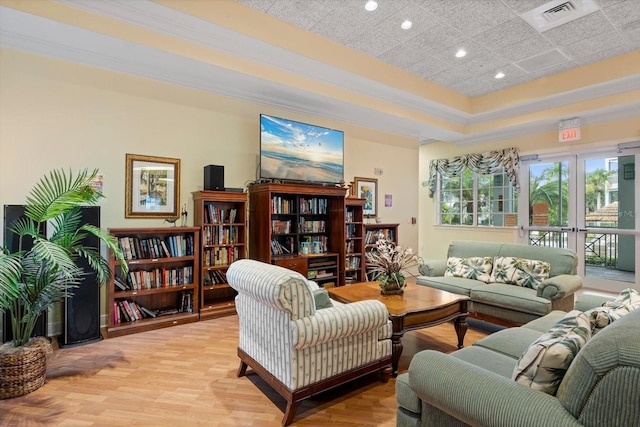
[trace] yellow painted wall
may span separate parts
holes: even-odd
[[[225,183],[227,187],[243,187],[256,177],[259,149],[259,114],[264,113],[343,130],[345,134],[345,179],[348,183],[355,176],[377,178],[379,182],[379,214],[385,222],[402,223],[399,233],[401,245],[418,248],[417,226],[408,224],[408,218],[418,216],[418,141],[413,139],[225,97],[3,48],[0,53],[0,205],[24,203],[27,193],[40,178],[54,168],[77,170],[84,167],[97,168],[104,174],[104,200],[100,203],[102,227],[161,227],[169,224],[157,219],[124,219],[125,153],[181,158],[181,204],[187,204],[189,225],[193,224],[191,191],[203,188],[203,166],[210,164],[225,165]],[[384,194],[393,195],[393,207],[384,208]],[[106,313],[106,288],[103,288],[101,313]],[[383,168],[383,175],[375,177],[373,168]],[[0,242],[5,240],[0,227]]]
[[[436,198],[429,198],[427,185],[429,170],[429,162],[434,159],[446,158],[469,153],[478,153],[512,147],[518,147],[520,154],[534,154],[584,152],[610,147],[614,148],[617,144],[640,139],[640,123],[636,118],[603,124],[581,127],[581,141],[562,144],[558,142],[558,132],[551,132],[471,146],[458,146],[442,142],[420,146],[419,175],[421,181],[419,203],[420,217],[419,232],[420,236],[419,253],[424,258],[445,258],[450,241],[461,240],[494,241],[512,243],[518,243],[518,234],[515,228],[500,227],[436,226]],[[526,189],[528,184],[521,182],[521,186]]]

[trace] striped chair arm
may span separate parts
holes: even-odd
[[[352,336],[379,329],[388,323],[388,312],[383,303],[375,300],[368,300],[320,310],[312,316],[305,317],[291,322],[292,345],[293,349],[301,349],[336,340],[345,337]]]

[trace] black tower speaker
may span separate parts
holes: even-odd
[[[225,191],[224,180],[224,166],[214,165],[209,165],[204,167],[204,190]]]
[[[100,325],[100,286],[96,278],[96,274],[84,259],[79,259],[78,264],[85,272],[84,278],[77,288],[72,289],[73,295],[63,301],[63,334],[59,344],[61,348],[82,345],[101,340]],[[81,210],[82,214],[82,223],[100,227],[100,206],[82,206]],[[92,234],[88,234],[83,241],[82,245],[100,250],[100,240]]]
[[[4,205],[4,236],[5,242],[4,246],[11,252],[18,251],[20,243],[20,238],[9,229],[16,220],[24,216],[25,210],[25,205]],[[45,310],[39,316],[33,331],[32,336],[47,336],[47,311]],[[3,343],[13,339],[13,335],[11,327],[11,321],[7,311],[3,315]],[[33,245],[31,238],[22,238],[22,250],[30,250]],[[42,223],[40,231],[42,234],[46,234],[46,224]]]

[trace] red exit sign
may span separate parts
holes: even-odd
[[[559,142],[562,142],[578,140],[580,139],[580,118],[574,118],[570,119],[559,121]]]

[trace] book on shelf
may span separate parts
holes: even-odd
[[[204,285],[222,284],[227,283],[226,273],[221,270],[209,270],[204,273]]]

